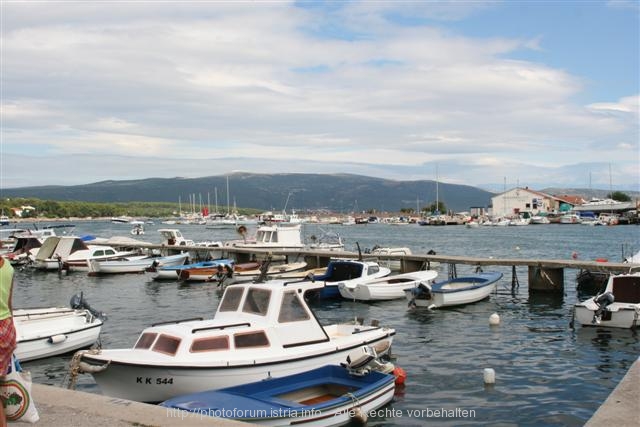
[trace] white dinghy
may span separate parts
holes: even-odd
[[[104,315],[90,307],[80,294],[74,296],[71,300],[71,308],[58,307],[48,308],[18,309],[13,311],[13,319],[16,330],[17,346],[15,353],[20,362],[44,358],[69,353],[84,348],[88,348],[97,341],[102,327]]]
[[[343,282],[338,285],[339,291],[342,297],[347,299],[364,301],[387,300],[400,299],[405,298],[405,289],[411,287],[415,287],[422,283],[426,285],[433,281],[437,277],[438,272],[431,270],[421,270],[407,273],[388,276],[362,282],[357,282],[349,281]]]
[[[133,348],[117,349],[104,349],[82,353],[79,358],[79,369],[92,374],[104,395],[144,402],[160,402],[179,395],[238,385],[273,377],[280,377],[306,371],[328,364],[337,364],[344,360],[351,351],[363,345],[373,346],[379,354],[384,354],[391,345],[396,330],[379,326],[350,323],[322,326],[305,301],[305,293],[323,287],[321,282],[289,282],[276,280],[263,283],[230,285],[225,291],[214,318],[209,320],[186,320],[157,324],[143,330]]]

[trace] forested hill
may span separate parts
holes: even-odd
[[[218,205],[224,206],[236,204],[238,207],[280,211],[286,206],[287,210],[325,209],[340,212],[362,211],[366,210],[389,211],[421,207],[434,203],[438,198],[449,210],[466,211],[473,207],[485,207],[489,205],[493,193],[470,186],[456,185],[427,180],[419,181],[397,181],[350,174],[329,175],[319,174],[266,174],[234,173],[228,177],[229,197],[227,201],[227,175],[196,178],[156,178],[117,181],[113,180],[73,186],[48,186],[2,189],[2,198],[18,197],[65,201],[69,200],[99,202],[127,202],[131,201],[152,202],[181,202],[186,207],[190,200],[195,200],[197,206],[209,204],[214,205],[217,194]]]

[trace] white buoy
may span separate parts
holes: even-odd
[[[489,319],[489,323],[491,326],[495,326],[499,325],[500,321],[500,316],[496,313],[492,313]]]
[[[495,373],[494,369],[490,368],[485,368],[484,371],[484,383],[487,384],[494,384],[495,382]]]

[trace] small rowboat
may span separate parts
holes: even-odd
[[[420,307],[435,308],[462,305],[473,303],[485,299],[495,290],[498,280],[502,277],[502,273],[496,272],[480,272],[471,275],[445,280],[431,284],[427,284],[421,283],[413,287],[404,290],[406,298],[409,300],[409,307]]]
[[[297,425],[334,426],[347,424],[353,419],[364,420],[367,413],[383,406],[393,399],[395,388],[395,376],[386,369],[381,372],[375,369],[353,370],[348,363],[341,365],[328,365],[297,374],[276,378],[271,378],[242,385],[180,396],[164,401],[160,405],[178,411],[187,411],[197,415],[228,418],[260,425],[277,426]],[[392,370],[394,365],[388,363]]]
[[[102,319],[103,315],[86,304],[81,295],[75,295],[71,301],[71,308],[60,307],[21,309],[12,310],[13,319],[16,330],[17,344],[15,355],[21,361],[26,361],[38,359],[69,353],[93,345],[98,339],[103,323]]]

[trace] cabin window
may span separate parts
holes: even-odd
[[[266,315],[268,310],[271,293],[269,290],[263,289],[250,288],[247,293],[247,296],[244,303],[242,310],[243,312],[252,314],[256,314],[264,316]]]
[[[157,335],[156,333],[143,333],[142,335],[137,342],[134,347],[134,349],[149,349],[155,340]]]
[[[111,249],[108,249],[104,251],[105,255],[115,255],[115,251]]]
[[[195,340],[192,344],[190,350],[192,352],[201,352],[223,350],[227,350],[229,347],[229,341],[227,336],[220,336],[216,337],[211,337]]]
[[[222,302],[221,302],[218,310],[222,312],[225,311],[236,311],[238,308],[243,294],[244,288],[240,287],[235,287],[231,286],[226,289]]]
[[[282,302],[279,313],[278,322],[282,323],[299,321],[308,320],[310,317],[296,292],[294,291],[289,291],[284,293]]]
[[[269,346],[269,341],[264,331],[259,331],[255,332],[234,334],[234,343],[236,348],[241,348],[260,347]]]
[[[375,274],[379,272],[379,266],[377,265],[370,265],[368,269],[368,274],[371,275]]]
[[[163,334],[161,334],[153,347],[153,351],[162,353],[173,356],[177,351],[181,340],[178,338]]]
[[[104,255],[104,251],[102,250],[98,250],[96,251],[95,251],[93,255],[94,255],[94,257],[102,256]]]

